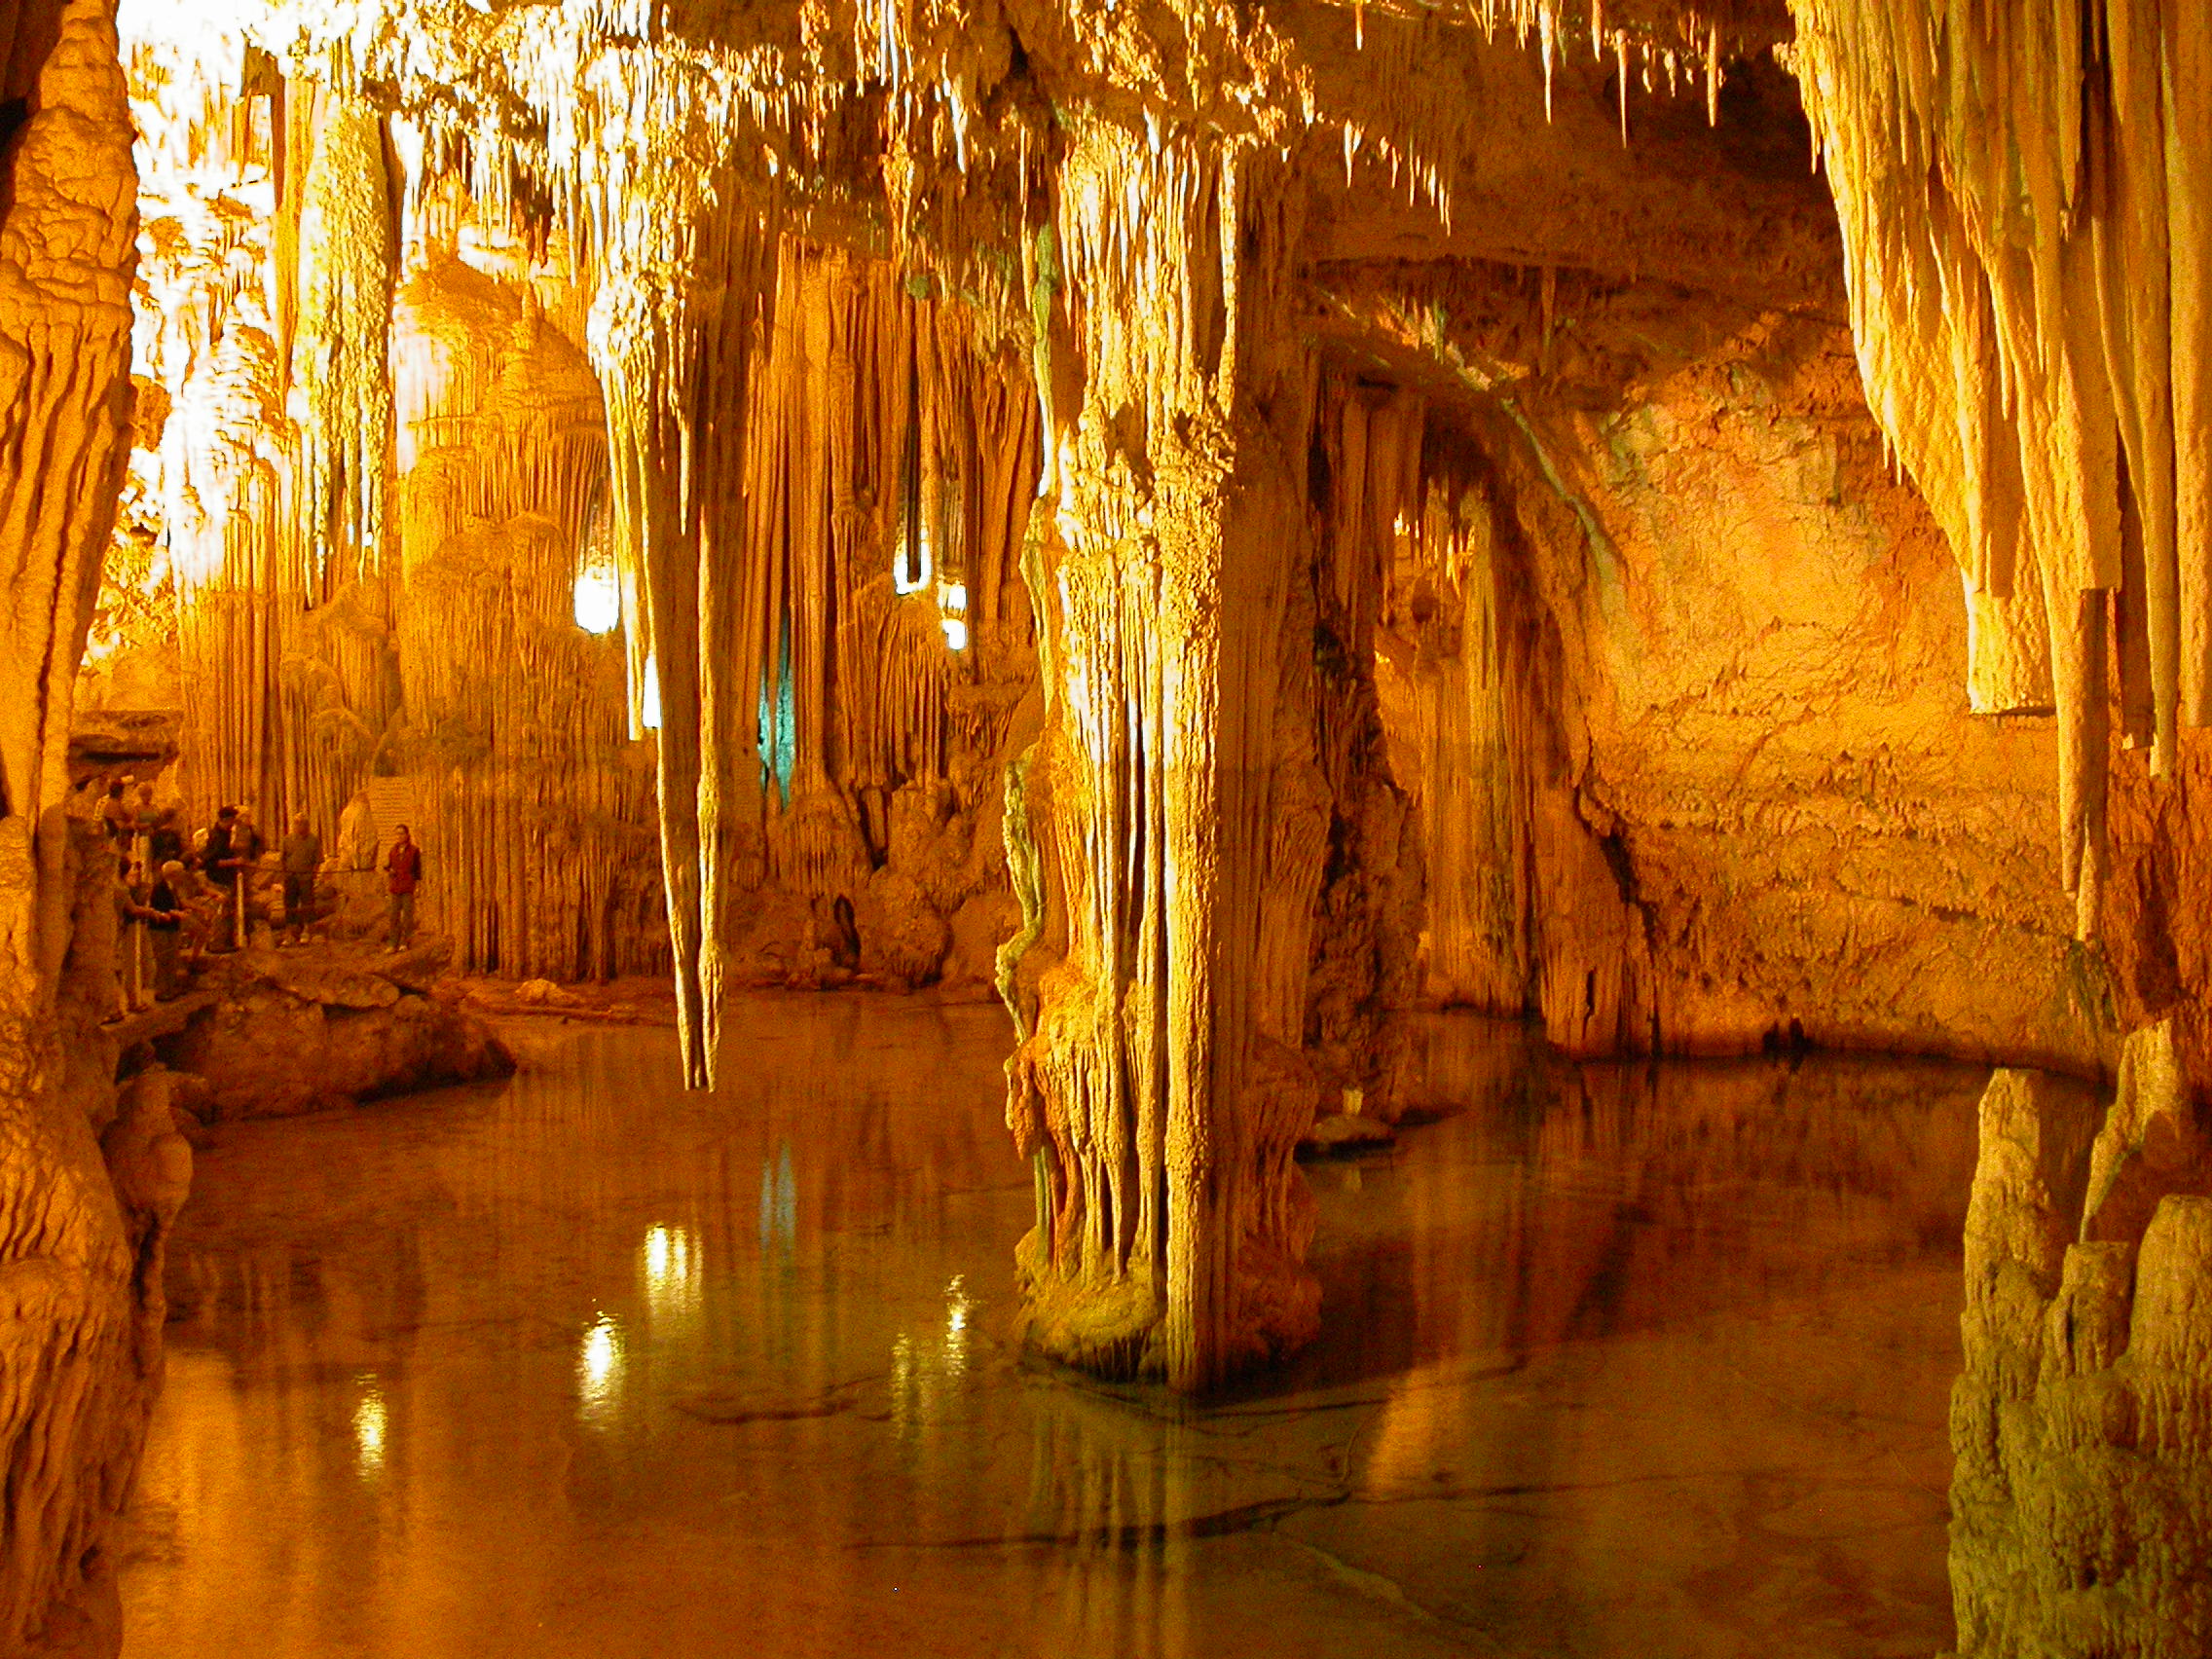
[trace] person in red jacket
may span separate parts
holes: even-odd
[[[405,949],[412,940],[415,922],[415,896],[421,879],[422,856],[420,847],[412,841],[408,827],[401,825],[396,828],[394,840],[386,863],[388,895],[387,936],[387,948],[394,952]]]

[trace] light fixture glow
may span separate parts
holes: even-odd
[[[591,634],[603,636],[613,632],[621,623],[621,600],[619,582],[611,563],[606,565],[588,567],[577,575],[573,588],[573,614],[576,625]]]

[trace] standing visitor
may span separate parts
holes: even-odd
[[[412,940],[415,922],[415,896],[421,878],[422,855],[420,848],[413,842],[407,825],[396,827],[394,841],[386,863],[388,893],[387,941],[387,949],[395,952],[406,948]]]
[[[238,944],[241,949],[250,946],[249,918],[252,912],[251,901],[255,883],[255,873],[266,850],[266,842],[254,822],[251,805],[242,804],[238,807],[231,839],[231,858],[240,873],[234,895]]]
[[[119,844],[127,844],[132,829],[132,811],[126,793],[132,779],[127,776],[110,783],[99,809],[102,826],[111,840]]]
[[[148,839],[147,862],[149,869],[160,870],[172,862],[181,863],[185,856],[184,837],[178,826],[178,809],[171,805],[162,809]]]
[[[313,908],[314,877],[322,859],[320,837],[312,832],[308,816],[298,812],[292,819],[290,831],[280,845],[284,936],[280,943],[304,943],[305,929]]]
[[[181,932],[189,916],[180,887],[185,872],[181,863],[171,859],[158,866],[158,877],[149,894],[146,908],[146,924],[154,957],[154,1000],[160,1003],[175,996],[179,988]]]
[[[203,874],[213,884],[222,902],[214,922],[210,952],[220,954],[236,949],[237,887],[240,866],[233,850],[238,808],[227,804],[218,810],[216,822],[207,832],[201,859]]]
[[[141,935],[137,923],[151,919],[156,912],[140,903],[129,879],[131,863],[128,852],[119,852],[112,895],[116,924],[115,967],[117,978],[117,1005],[115,1018],[145,1009],[151,1002],[145,980]]]

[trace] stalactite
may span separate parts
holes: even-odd
[[[327,599],[352,581],[382,575],[387,533],[386,499],[392,424],[392,397],[387,365],[395,253],[384,124],[342,67],[327,87],[300,89],[313,99],[318,118],[305,176],[299,240],[303,253],[291,375],[304,403],[297,526],[307,590],[314,601]]]
[[[2108,594],[2119,592],[2117,656],[2131,707],[2122,730],[2147,744],[2153,777],[2172,775],[2179,722],[2206,723],[2201,648],[2212,592],[2212,522],[2206,521],[2204,363],[2212,345],[2202,299],[2212,272],[2205,203],[2212,191],[2212,129],[2204,121],[2206,31],[2184,13],[2128,0],[2087,18],[2022,0],[1980,0],[1962,8],[1862,5],[1859,0],[1792,0],[1800,33],[1793,54],[1845,234],[1856,337],[1873,409],[1938,514],[1966,571],[1978,640],[2009,632],[1993,607],[2018,602],[2020,564],[2032,559],[2041,575],[2061,737],[2062,862],[2084,939],[2094,937],[2103,856]],[[2002,680],[2032,701],[2034,676],[1977,663],[1969,668],[1977,702]]]

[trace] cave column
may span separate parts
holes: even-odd
[[[111,848],[69,815],[69,747],[74,690],[130,445],[130,293],[137,213],[129,118],[109,0],[0,0],[0,99],[24,115],[0,164],[0,1652],[28,1650],[66,1606],[97,1604],[109,1561],[103,1534],[129,1492],[159,1371],[162,1302],[158,1229],[139,1246],[92,1135],[95,1121],[113,1110],[113,1046],[96,1025],[114,998]],[[157,1195],[172,1216],[179,1189]]]
[[[1305,930],[1265,926],[1271,883],[1309,884],[1319,838],[1275,834],[1285,766],[1278,752],[1288,601],[1311,549],[1299,466],[1311,388],[1305,351],[1279,320],[1283,226],[1264,217],[1235,149],[1133,135],[1104,123],[1080,129],[1059,177],[1059,233],[1033,249],[1032,289],[1040,298],[1039,383],[1055,445],[1025,568],[1046,624],[1047,729],[1021,764],[1013,859],[1037,872],[1045,955],[1013,974],[1025,1040],[1010,1065],[1010,1125],[1038,1167],[1039,1224],[1019,1251],[1033,1343],[1066,1360],[1113,1375],[1155,1375],[1194,1390],[1310,1339],[1318,1293],[1303,1263],[1309,1201],[1291,1159],[1313,1106],[1294,1077],[1298,1031],[1265,1031],[1255,991],[1271,952],[1303,948]]]

